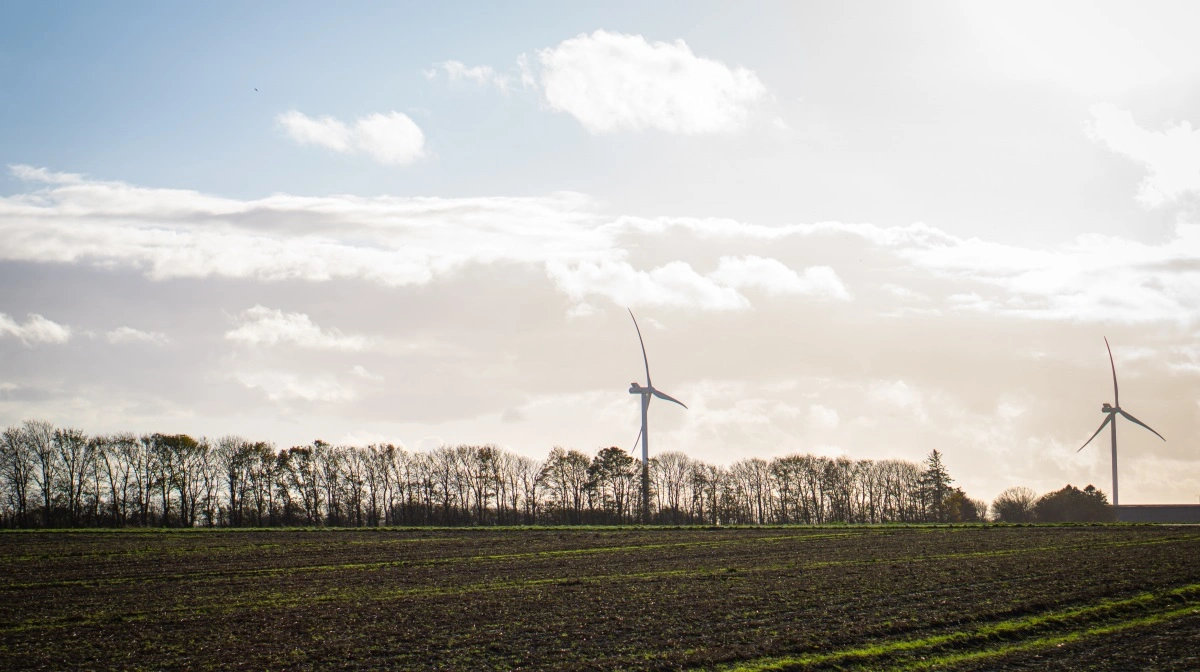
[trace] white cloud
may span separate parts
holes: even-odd
[[[531,70],[527,59],[520,62],[523,82],[536,79],[548,108],[572,114],[590,133],[654,129],[673,133],[690,134],[737,131],[746,125],[753,107],[767,97],[767,90],[754,72],[741,67],[731,68],[721,62],[696,56],[682,39],[671,42],[649,42],[642,36],[596,31],[590,35],[584,34],[536,52],[537,72]]]
[[[435,65],[435,69],[424,71],[427,78],[432,80],[437,78],[438,67],[445,73],[447,80],[451,82],[468,81],[480,86],[492,86],[506,94],[510,91],[510,76],[498,73],[490,66],[467,66],[458,60],[448,60]]]
[[[297,111],[291,110],[278,116],[277,121],[293,140],[303,145],[315,145],[341,152],[351,151],[351,131],[343,122],[331,117],[312,118]]]
[[[837,429],[840,422],[839,414],[836,410],[819,404],[813,404],[809,410],[809,424],[817,428],[824,429]]]
[[[772,295],[787,294],[807,295],[839,300],[851,300],[851,295],[833,269],[827,266],[816,266],[805,269],[803,277],[776,259],[752,256],[740,257],[722,256],[717,271],[707,276],[726,286],[738,289],[756,287]]]
[[[115,344],[135,343],[164,344],[170,341],[166,335],[159,332],[147,332],[126,326],[122,326],[105,333],[105,337],[108,342]]]
[[[907,301],[926,303],[930,301],[930,297],[924,294],[894,283],[883,283],[880,288],[892,296]]]
[[[0,338],[11,336],[21,341],[26,345],[30,345],[42,343],[57,344],[67,343],[71,336],[71,331],[70,327],[56,323],[38,314],[30,313],[24,323],[18,323],[6,314],[0,312]]]
[[[21,180],[58,184],[69,184],[83,182],[83,177],[79,174],[51,172],[44,168],[37,168],[25,165],[17,165],[9,164],[9,168],[14,177]]]
[[[1108,148],[1141,164],[1149,172],[1140,185],[1137,200],[1147,206],[1156,207],[1177,199],[1186,193],[1200,191],[1200,129],[1194,129],[1185,120],[1160,132],[1147,130],[1138,125],[1129,111],[1121,110],[1110,104],[1098,104],[1091,107],[1092,120],[1086,127],[1088,133],[1094,140],[1104,143]]]
[[[373,373],[361,365],[356,365],[351,368],[350,372],[357,377],[367,380],[379,382],[384,380],[383,376],[378,374]]]
[[[311,378],[304,378],[288,373],[265,371],[267,372],[238,372],[233,375],[234,379],[248,388],[262,390],[271,401],[284,401],[294,399],[324,402],[339,402],[354,400],[358,396],[353,389],[346,387],[331,378],[322,376]]]
[[[582,303],[578,303],[568,310],[567,315],[568,319],[576,319],[589,317],[598,313],[599,312],[597,308],[591,304],[584,302]]]
[[[517,59],[517,63],[522,87],[528,89],[537,88],[536,80],[527,54],[520,54]]]
[[[721,286],[709,278],[698,274],[687,262],[675,261],[648,271],[639,271],[626,262],[606,261],[596,263],[587,261],[571,264],[551,260],[546,263],[547,272],[558,288],[574,301],[581,301],[590,296],[604,296],[619,305],[635,307],[640,306],[689,306],[713,310],[733,310],[749,308],[749,301],[735,289]]]
[[[293,140],[303,145],[315,145],[343,153],[366,154],[384,165],[401,165],[410,163],[426,156],[424,134],[414,121],[405,114],[393,111],[385,114],[373,113],[359,119],[351,126],[333,117],[311,118],[295,109],[278,115],[277,122]]]
[[[345,350],[362,350],[366,344],[366,338],[359,336],[346,336],[336,329],[325,330],[314,324],[306,313],[286,313],[280,310],[257,305],[241,313],[239,318],[240,326],[227,332],[224,336],[230,340],[253,346],[274,346],[280,344],[292,344],[303,348]]]
[[[815,265],[798,272],[765,255],[786,253],[790,258],[855,259],[873,250],[872,282],[900,299],[921,301],[921,311],[969,310],[1020,318],[1099,322],[1200,324],[1200,225],[1178,222],[1173,237],[1151,244],[1111,236],[1085,235],[1056,248],[1036,249],[953,235],[924,223],[886,227],[862,223],[823,222],[768,226],[722,218],[642,217],[604,214],[592,199],[574,192],[519,198],[302,197],[280,194],[257,200],[230,199],[184,190],[146,188],[119,182],[66,181],[43,169],[16,170],[41,187],[0,199],[0,259],[35,262],[72,263],[138,270],[152,279],[222,277],[267,281],[356,279],[394,287],[420,285],[450,278],[469,265],[517,265],[542,270],[556,289],[574,302],[602,307],[598,297],[623,306],[671,306],[734,311],[751,307],[750,289],[838,299],[850,297],[839,271]],[[738,250],[737,257],[695,255],[698,249]],[[908,295],[898,282],[919,284],[923,294]],[[717,268],[706,276],[694,269],[701,264]]]
[[[698,274],[687,262],[675,261],[648,271],[641,271],[624,261],[585,262],[569,264],[552,261],[547,262],[547,271],[560,290],[574,300],[581,301],[590,296],[605,296],[620,306],[688,306],[711,310],[738,310],[750,308],[750,301],[738,290],[751,287],[762,289],[770,294],[797,294],[844,300],[848,300],[850,295],[834,271],[826,266],[806,269],[803,277],[775,259],[748,256],[744,258],[722,257],[717,270],[707,275]]]
[[[541,198],[413,198],[333,196],[316,198],[281,195],[246,201],[216,197],[185,190],[144,188],[124,183],[89,180],[76,184],[51,183],[46,189],[0,198],[0,259],[132,267],[155,279],[220,276],[274,281],[294,279],[317,281],[352,277],[391,286],[423,284],[472,263],[512,262],[541,264],[547,257],[573,259],[612,257],[615,253],[610,235],[594,228],[598,219],[587,197],[564,192]]]
[[[868,387],[869,394],[874,399],[913,413],[915,418],[922,422],[926,422],[928,417],[923,407],[923,396],[919,390],[911,386],[901,379],[893,381],[872,381]]]

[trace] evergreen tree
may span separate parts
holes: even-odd
[[[1089,484],[1083,491],[1069,484],[1061,490],[1042,496],[1034,506],[1035,515],[1038,522],[1109,522],[1115,520],[1114,510],[1109,506],[1106,494]]]
[[[926,467],[920,478],[920,485],[922,496],[926,505],[927,518],[935,522],[948,522],[949,518],[947,507],[948,500],[951,493],[950,483],[954,481],[949,475],[942,461],[940,452],[934,449],[925,460]]]

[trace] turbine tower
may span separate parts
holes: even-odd
[[[1165,438],[1156,431],[1119,407],[1119,395],[1115,367],[1110,347],[1105,337],[1106,346],[1110,359],[1110,365],[1112,369],[1114,388],[1114,402],[1111,406],[1107,403],[1102,404],[1102,411],[1106,416],[1104,420],[1094,434],[1076,451],[1078,452],[1088,445],[1107,425],[1111,425],[1112,477],[1112,484],[1113,506],[1115,510],[1119,505],[1118,492],[1117,445],[1117,434],[1115,418],[1119,414],[1128,420],[1149,430],[1165,442]]]
[[[641,401],[641,427],[637,440],[635,440],[634,448],[635,452],[639,440],[642,446],[642,503],[643,523],[647,525],[650,521],[649,510],[649,480],[648,457],[648,408],[652,396],[678,404],[686,409],[686,405],[670,396],[656,389],[652,385],[644,342],[635,318],[629,309],[630,315],[637,331],[643,355],[646,374],[646,386],[641,386],[637,381],[633,382],[628,390],[630,394],[640,395]]]

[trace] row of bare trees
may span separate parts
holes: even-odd
[[[150,526],[335,526],[532,524],[620,524],[640,521],[640,462],[619,447],[604,448],[591,455],[555,446],[543,461],[492,446],[444,446],[428,451],[410,451],[392,445],[336,446],[321,442],[279,450],[272,444],[230,436],[213,441],[182,435],[88,434],[33,420],[5,429],[0,438],[0,525],[13,527]],[[668,524],[863,523],[979,520],[987,508],[949,485],[951,481],[936,450],[923,465],[897,460],[856,460],[805,455],[739,461],[727,467],[710,465],[678,452],[663,452],[651,461],[651,520]]]

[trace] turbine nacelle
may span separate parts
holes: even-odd
[[[1106,402],[1102,406],[1102,413],[1112,413],[1118,410]]]

